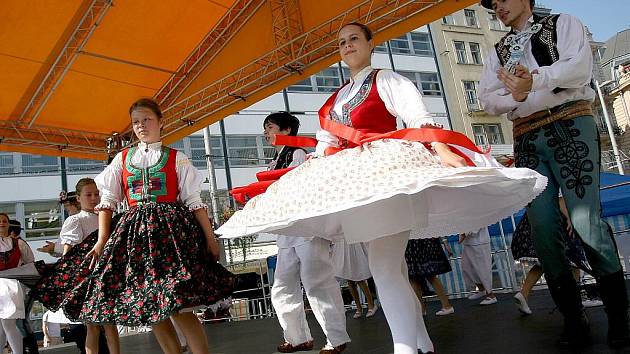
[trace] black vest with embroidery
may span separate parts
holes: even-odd
[[[303,148],[284,146],[280,153],[276,152],[274,156],[274,161],[276,161],[276,166],[275,164],[274,170],[282,169],[287,168],[291,165],[293,158],[293,154],[295,150],[302,150],[306,152]]]
[[[560,15],[558,14],[542,17],[534,14],[534,23],[541,24],[542,28],[538,32],[533,34],[530,40],[532,54],[540,67],[549,66],[559,60],[559,53],[557,47],[557,22]],[[496,53],[502,66],[506,63],[510,56],[509,46],[505,44],[505,40],[509,35],[516,34],[512,29],[508,34],[503,37],[495,46]],[[555,88],[552,93],[557,93],[563,90],[563,88]]]

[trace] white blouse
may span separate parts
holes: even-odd
[[[190,160],[184,153],[177,151],[176,160],[176,170],[178,181],[178,194],[181,201],[192,210],[194,210],[206,207],[201,198],[201,185],[204,179],[202,174],[197,168],[193,166]],[[123,190],[122,175],[123,168],[122,153],[118,153],[107,168],[96,177],[95,181],[101,194],[101,202],[94,210],[108,209],[115,210],[117,204],[122,202],[125,198],[125,194]],[[140,168],[145,168],[156,164],[160,158],[162,153],[162,142],[148,144],[140,142],[135,154],[132,156],[131,161],[134,165]]]
[[[21,254],[21,258],[17,266],[34,262],[34,255],[31,249],[25,241],[18,239],[18,246]],[[0,252],[5,252],[9,251],[13,249],[13,243],[12,238],[8,237],[0,237]]]
[[[400,119],[410,128],[419,128],[425,125],[435,125],[435,121],[431,117],[422,100],[422,96],[413,82],[405,77],[390,70],[385,69],[379,71],[376,78],[376,87],[379,95],[389,113]],[[358,73],[353,79],[338,92],[333,109],[338,116],[342,116],[343,112],[343,105],[349,101],[357,94],[366,78],[373,70],[372,66],[367,66]],[[328,131],[321,129],[316,134],[318,142],[315,153],[318,156],[323,156],[326,148],[339,146],[339,139]]]
[[[98,229],[98,215],[94,213],[82,210],[78,213],[68,217],[64,222],[60,234],[60,243],[63,245],[69,245],[74,246],[82,242],[85,238]]]

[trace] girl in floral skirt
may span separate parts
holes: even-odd
[[[165,353],[180,353],[181,349],[169,315],[181,329],[193,353],[208,353],[208,342],[202,326],[190,309],[197,306],[208,305],[232,294],[233,276],[217,263],[219,250],[205,206],[200,197],[203,176],[183,153],[162,145],[160,138],[162,112],[157,103],[149,99],[139,99],[129,109],[133,130],[140,143],[119,153],[105,170],[95,178],[102,195],[101,203],[95,209],[99,211],[99,239],[88,254],[94,268],[87,287],[81,317],[86,322],[103,324],[114,323],[130,326],[151,325],[158,341]],[[123,214],[115,227],[111,227],[112,211],[125,200],[130,209]]]
[[[94,209],[100,201],[100,196],[95,181],[90,178],[81,178],[76,185],[76,191],[81,211],[71,216],[65,220],[60,233],[60,242],[63,248],[63,257],[50,269],[46,271],[31,293],[31,295],[49,309],[55,311],[62,307],[67,317],[74,320],[78,319],[82,304],[75,301],[66,301],[71,299],[76,301],[76,297],[67,297],[67,295],[81,288],[89,273],[89,260],[85,259],[86,254],[91,250],[97,239],[98,217]],[[85,343],[86,353],[99,353],[100,326],[92,324],[87,324],[87,337]],[[106,335],[109,352],[113,354],[120,353],[119,338],[116,326],[112,324],[102,326]]]

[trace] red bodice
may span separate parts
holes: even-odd
[[[352,127],[358,131],[364,133],[372,133],[381,134],[397,130],[396,121],[396,117],[391,114],[386,108],[385,104],[380,97],[378,93],[376,81],[377,74],[379,70],[373,70],[365,79],[356,95],[342,106],[342,116],[338,116],[333,109],[338,94],[341,88],[332,95],[319,110],[319,114],[320,120],[325,119],[331,119],[347,126]],[[353,147],[357,144],[344,140],[344,147]]]
[[[0,252],[0,271],[11,269],[17,267],[20,261],[21,257],[21,252],[19,248],[19,243],[18,239],[12,239],[13,248],[10,251]]]
[[[137,150],[137,146],[132,148],[123,150],[122,155],[123,165],[122,180],[123,188],[127,200],[130,207],[149,202],[165,203],[172,202],[176,202],[179,194],[178,180],[176,170],[176,162],[177,150],[167,147],[163,147],[161,155],[158,161],[152,166],[145,168],[139,168],[133,165],[131,161],[133,156]]]

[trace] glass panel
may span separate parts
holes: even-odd
[[[466,9],[464,10],[466,21],[467,26],[472,27],[478,27],[476,16],[476,14],[474,10]]]
[[[409,42],[406,35],[403,35],[403,36],[390,40],[390,44],[392,52],[392,53],[397,54],[410,54],[411,52],[409,44]]]
[[[412,32],[410,33],[411,41],[415,54],[425,56],[433,56],[433,51],[431,45],[429,34],[425,33]]]
[[[483,64],[481,54],[480,47],[478,43],[471,42],[469,44],[473,61],[474,64],[478,64],[479,65]]]
[[[440,85],[437,73],[419,73],[421,82],[421,90],[423,95],[434,96],[442,96]]]
[[[169,145],[169,147],[170,147],[177,150],[184,152],[184,144],[183,140],[179,140]]]
[[[421,90],[422,89],[418,82],[417,77],[415,72],[403,71],[398,71],[397,73],[407,78],[414,83],[419,90]]]
[[[502,133],[500,127],[500,125],[496,124],[489,124],[485,126],[485,129],[487,133],[488,139],[490,144],[504,144],[504,141]]]
[[[16,210],[16,205],[13,203],[9,203],[5,204],[0,204],[0,212],[6,213],[8,214],[10,218],[14,218]]]
[[[467,62],[467,57],[465,43],[460,41],[454,41],[454,46],[456,51],[457,61],[458,63],[462,64],[466,64]]]
[[[49,235],[48,231],[56,231],[58,236],[61,225],[61,221],[60,204],[55,200],[51,201],[31,202],[24,203],[25,213],[25,223],[24,227],[28,237],[32,237],[41,236],[37,233],[29,232],[36,230],[40,230],[47,235]]]
[[[316,83],[318,92],[333,92],[341,86],[341,81],[339,77],[337,68],[328,68],[323,70],[319,73],[315,75]]]
[[[22,161],[23,172],[30,173],[36,173],[57,172],[59,171],[58,158],[49,156],[37,155],[23,154],[21,155]]]
[[[471,81],[463,81],[466,98],[466,101],[469,108],[469,109],[474,110],[478,110],[479,108],[477,97],[476,86],[475,82]]]
[[[496,14],[497,13],[488,13],[489,17],[489,25],[491,29],[496,30],[502,30],[502,26]]]
[[[288,87],[287,86],[287,91],[292,92],[310,92],[314,91],[310,78],[307,78],[307,79],[300,81],[295,84]]]
[[[484,146],[487,145],[486,142],[485,132],[483,126],[481,125],[472,125],[475,142],[476,145]]]
[[[375,47],[374,51],[380,53],[388,53],[386,43],[382,43]]]
[[[444,16],[442,19],[443,24],[450,25],[455,25],[455,21],[453,16],[451,15],[446,15],[448,16]]]
[[[66,163],[67,161],[67,171],[101,171],[105,168],[105,164],[103,161],[83,159],[73,158],[67,158]]]
[[[264,160],[259,158],[258,154],[257,141],[256,136],[228,136],[227,139],[229,161],[231,166],[264,165]]]
[[[11,153],[0,153],[0,174],[4,175],[5,174],[12,174],[14,173],[13,164],[13,154]]]
[[[194,167],[205,169],[207,168],[205,148],[204,144],[203,137],[197,136],[190,136],[189,139],[191,147],[191,160]],[[219,136],[210,136],[211,148],[211,152],[213,163],[215,168],[224,168],[223,152],[221,146],[221,141]]]

